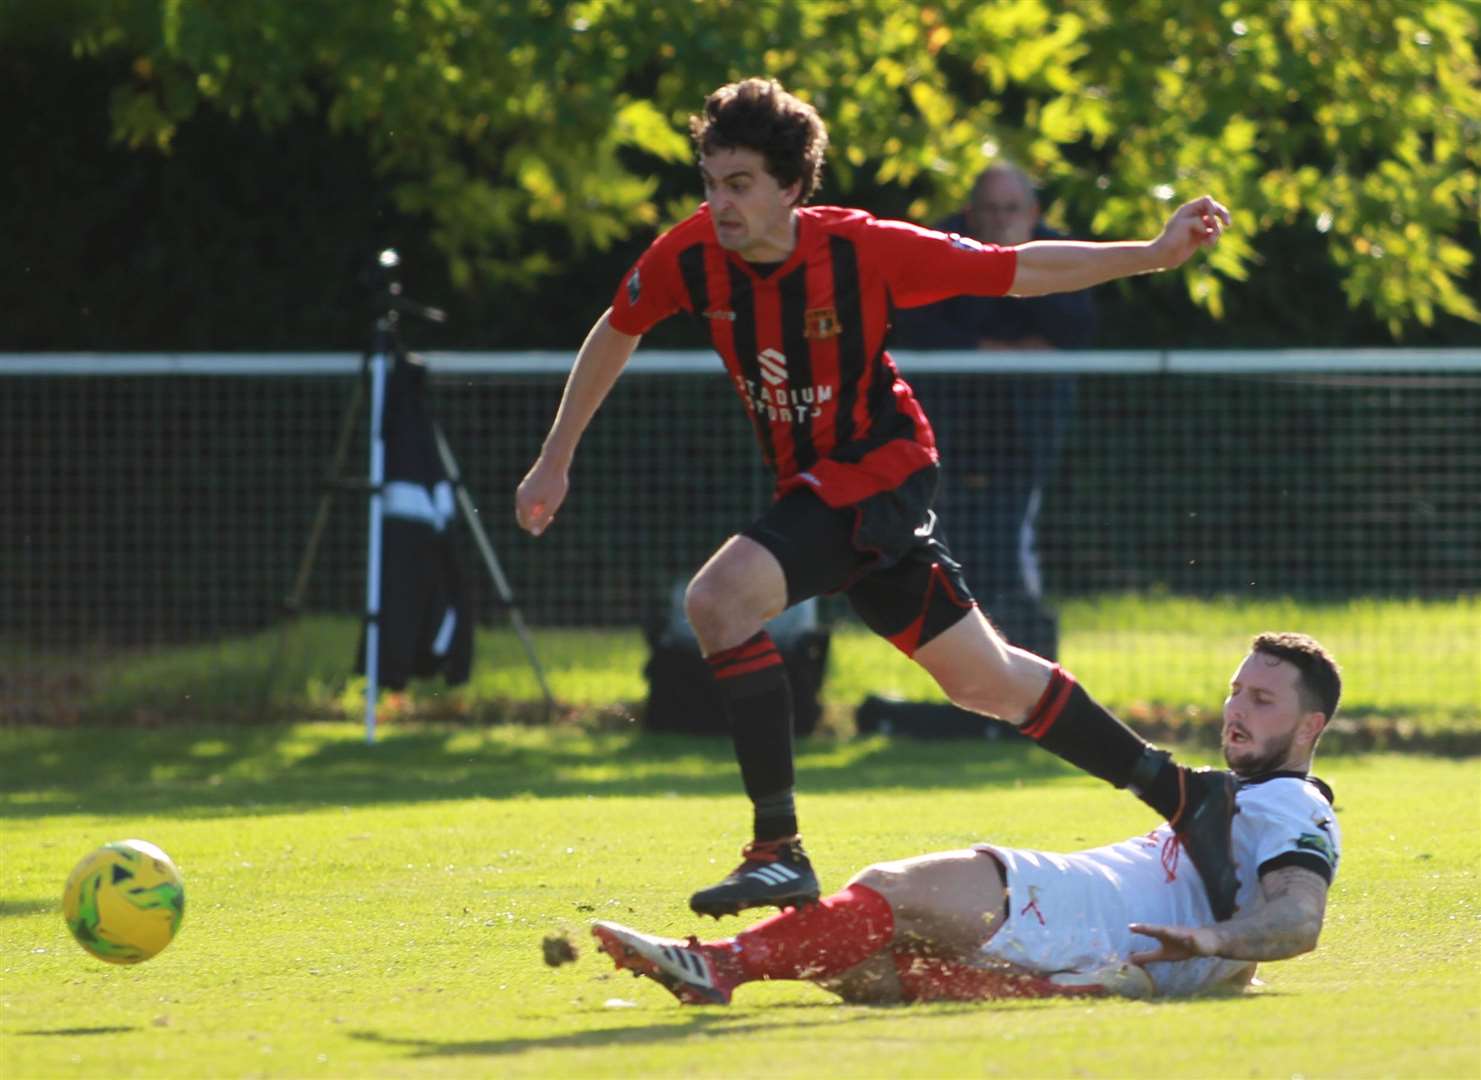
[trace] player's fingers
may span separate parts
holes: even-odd
[[[540,518],[544,515],[545,504],[541,501],[531,500],[521,493],[516,497],[516,519],[519,526],[527,531],[535,532]]]
[[[1193,216],[1190,221],[1189,232],[1190,238],[1195,247],[1207,246],[1216,243],[1222,234],[1222,222],[1210,212]]]
[[[1214,217],[1227,226],[1231,221],[1229,210],[1219,201],[1208,195],[1204,195],[1188,204],[1200,217]]]
[[[1160,925],[1150,924],[1133,923],[1128,925],[1128,929],[1134,934],[1150,937],[1157,941],[1163,947],[1180,944],[1182,936],[1175,928]]]
[[[1155,948],[1131,953],[1128,958],[1132,963],[1141,964],[1163,961],[1174,961],[1188,958],[1194,953],[1183,935],[1168,927],[1140,924],[1130,924],[1129,929],[1134,933],[1153,938],[1157,944]]]
[[[546,502],[541,501],[532,504],[529,515],[529,523],[526,528],[534,535],[538,536],[543,532],[549,521],[549,515]]]

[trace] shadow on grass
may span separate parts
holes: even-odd
[[[7,816],[19,818],[90,812],[145,814],[154,811],[190,815],[277,813],[325,806],[489,798],[636,797],[668,794],[733,797],[742,789],[730,741],[722,738],[509,727],[477,730],[449,728],[390,731],[376,745],[367,745],[352,726],[186,729],[0,729],[0,802]],[[798,785],[808,793],[893,789],[972,789],[1076,774],[1059,760],[1022,741],[919,742],[872,738],[852,741],[804,740],[798,747]]]
[[[539,1037],[450,1041],[389,1036],[372,1031],[351,1031],[350,1038],[384,1047],[405,1048],[411,1058],[507,1056],[545,1050],[562,1050],[655,1043],[699,1037],[734,1036],[776,1032],[791,1028],[817,1029],[819,1021],[814,1014],[790,1022],[778,1016],[784,1010],[770,1009],[762,1016],[754,1017],[729,1011],[683,1010],[673,1022],[614,1027]],[[856,1015],[830,1016],[827,1022],[830,1029],[838,1024],[870,1019],[871,1010],[862,1010]],[[812,1014],[820,1007],[834,1012],[839,1006],[829,1001],[813,1006],[803,1006]]]
[[[60,900],[23,899],[0,899],[0,918],[15,917],[55,912],[60,910]]]
[[[140,1028],[133,1026],[98,1026],[94,1027],[76,1027],[52,1029],[37,1029],[17,1031],[17,1035],[42,1037],[57,1036],[67,1037],[116,1034],[136,1031]]]
[[[673,1022],[610,1027],[528,1038],[480,1039],[453,1041],[392,1036],[369,1030],[350,1031],[351,1039],[384,1047],[405,1049],[409,1058],[510,1056],[538,1051],[648,1044],[699,1037],[770,1035],[789,1029],[820,1030],[821,1024],[831,1030],[839,1025],[877,1019],[892,1012],[916,1020],[965,1014],[980,1014],[995,1009],[1076,1009],[1097,1003],[1177,1008],[1211,1000],[1254,999],[1250,994],[1231,993],[1135,1002],[1124,999],[1076,999],[1032,1000],[1012,998],[967,1002],[940,1002],[905,1004],[855,1005],[829,1000],[764,1009],[680,1009]],[[897,1036],[901,1042],[915,1043],[920,1035],[914,1028]],[[889,1041],[890,1037],[875,1031],[868,1036],[872,1042]]]

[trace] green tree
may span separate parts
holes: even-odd
[[[127,59],[132,76],[112,96],[114,137],[141,152],[168,153],[177,129],[205,109],[274,126],[307,114],[335,133],[360,138],[402,212],[424,216],[457,284],[466,287],[544,276],[560,268],[531,234],[553,226],[569,237],[576,255],[680,217],[693,202],[664,203],[655,174],[688,160],[685,118],[717,83],[751,73],[771,73],[818,105],[830,125],[835,182],[894,185],[908,194],[908,213],[926,220],[956,204],[987,155],[1008,153],[1054,182],[1066,214],[1107,238],[1150,234],[1174,202],[1207,189],[1232,205],[1238,226],[1210,259],[1186,272],[1191,295],[1219,315],[1226,280],[1242,281],[1260,264],[1260,232],[1275,227],[1316,231],[1352,305],[1365,305],[1397,335],[1442,313],[1481,322],[1468,282],[1481,190],[1481,86],[1476,9],[1458,0],[1224,0],[1191,6],[1180,0],[752,0],[252,0],[40,0],[12,9],[6,33],[27,25],[65,33],[80,57]]]

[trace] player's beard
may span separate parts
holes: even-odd
[[[1230,745],[1226,735],[1223,748],[1224,757],[1231,770],[1239,776],[1248,777],[1277,770],[1286,763],[1297,732],[1292,731],[1283,736],[1272,736],[1260,747],[1247,742],[1237,747]]]

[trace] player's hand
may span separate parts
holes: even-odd
[[[1216,931],[1210,927],[1181,927],[1132,923],[1128,927],[1133,933],[1153,938],[1158,944],[1157,949],[1133,953],[1129,956],[1130,962],[1141,965],[1153,962],[1188,960],[1196,957],[1217,955],[1218,940]]]
[[[1183,205],[1170,217],[1153,246],[1158,256],[1158,264],[1166,270],[1182,265],[1201,247],[1211,247],[1217,243],[1223,231],[1231,222],[1230,211],[1210,196],[1205,195]]]
[[[543,455],[531,468],[517,489],[515,510],[518,525],[535,536],[541,535],[550,524],[566,496],[569,484],[567,467],[547,461]]]

